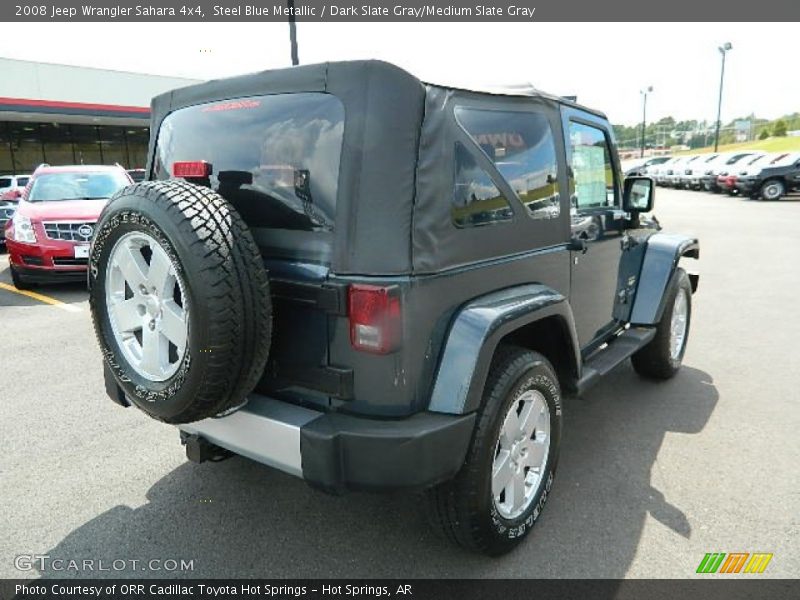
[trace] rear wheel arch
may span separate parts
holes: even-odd
[[[567,300],[562,294],[542,284],[528,284],[492,293],[469,302],[460,310],[450,326],[434,379],[428,408],[432,411],[453,414],[464,414],[478,410],[492,362],[501,343],[508,343],[520,339],[523,346],[547,348],[546,355],[569,355],[573,360],[560,363],[566,374],[578,368],[577,338],[571,309]],[[558,334],[564,335],[569,342],[555,350],[546,343],[545,339],[559,339]]]
[[[500,340],[495,350],[495,356],[503,346],[513,346],[537,352],[546,358],[554,368],[562,388],[571,389],[579,377],[580,364],[579,359],[580,354],[573,338],[570,334],[570,328],[565,318],[559,315],[553,315],[539,319],[520,327],[508,334]]]

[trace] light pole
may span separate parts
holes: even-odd
[[[718,48],[722,58],[721,65],[721,71],[719,88],[718,107],[716,126],[715,137],[714,151],[717,152],[719,143],[719,134],[721,122],[721,107],[723,87],[726,53],[732,49],[732,43],[727,42]]]
[[[640,90],[640,93],[643,97],[643,114],[641,132],[641,141],[640,158],[644,158],[645,142],[646,116],[646,108],[647,98],[647,94],[653,92],[653,86],[649,86],[643,90]]]

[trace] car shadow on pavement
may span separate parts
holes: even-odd
[[[87,300],[87,286],[85,281],[71,281],[69,282],[59,282],[47,285],[34,285],[30,291],[54,298],[66,304],[76,304]],[[0,289],[0,308],[6,306],[32,306],[41,305],[40,302],[24,295]],[[0,282],[13,286],[9,264],[3,256],[5,252],[0,249]]]
[[[135,509],[119,504],[69,533],[58,545],[47,552],[53,560],[102,559],[108,568],[115,559],[140,560],[136,567],[99,572],[43,571],[42,577],[116,576],[163,577],[488,577],[624,577],[632,562],[648,515],[675,535],[689,539],[694,525],[680,509],[680,498],[660,490],[653,480],[669,481],[675,474],[655,473],[661,444],[669,433],[698,435],[706,425],[719,399],[710,374],[686,366],[673,380],[656,384],[638,377],[627,363],[585,396],[565,401],[565,426],[559,470],[548,505],[531,536],[519,549],[497,560],[474,555],[453,547],[427,529],[419,496],[413,493],[328,495],[312,489],[299,480],[242,458],[199,465],[185,463],[162,477],[148,490],[147,503]],[[192,572],[142,571],[150,560],[194,560]]]

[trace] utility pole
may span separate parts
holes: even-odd
[[[287,6],[289,10],[289,31],[290,35],[291,57],[292,65],[295,66],[299,65],[298,47],[297,42],[295,12],[295,4],[294,0],[287,0]]]
[[[720,125],[721,127],[721,107],[723,88],[726,55],[726,53],[732,49],[732,44],[729,42],[717,47],[722,56],[720,82],[719,87],[718,108],[716,126],[714,152],[718,152]]]
[[[643,114],[641,132],[641,141],[640,158],[644,158],[645,142],[646,118],[646,111],[647,95],[653,91],[653,86],[649,86],[645,89],[640,91],[640,93],[643,97]]]

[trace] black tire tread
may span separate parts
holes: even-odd
[[[12,280],[13,285],[19,290],[24,291],[30,290],[34,287],[29,281],[24,280],[22,276],[15,271],[14,267],[10,268]]]
[[[485,397],[476,419],[475,432],[466,456],[464,466],[455,479],[426,490],[426,499],[428,520],[432,527],[450,541],[466,549],[481,553],[494,554],[489,538],[483,535],[478,527],[468,525],[477,521],[477,516],[475,497],[478,492],[475,486],[467,485],[468,481],[479,476],[479,456],[488,436],[493,435],[492,425],[498,409],[505,399],[505,393],[514,383],[521,368],[541,364],[547,367],[553,380],[557,382],[557,376],[546,358],[535,352],[512,345],[501,345],[495,352],[485,386]]]

